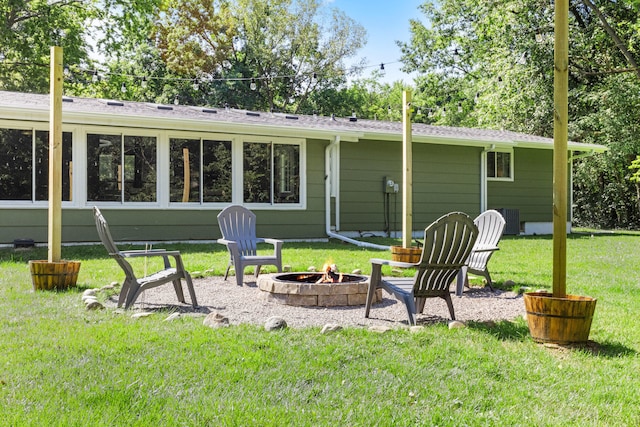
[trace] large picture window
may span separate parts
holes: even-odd
[[[0,129],[0,200],[31,201],[41,201],[48,200],[49,162],[49,132],[17,129]],[[72,133],[64,132],[62,136],[62,201],[71,201],[71,173],[72,151]]]
[[[512,152],[502,151],[491,151],[487,153],[487,178],[510,180],[513,180],[513,170],[512,172],[513,164],[513,157]]]
[[[262,203],[275,204],[300,203],[300,145],[268,143],[245,142],[243,146],[243,202],[248,203]]]
[[[201,203],[224,202],[232,202],[232,156],[231,141],[225,141],[202,139],[187,139],[175,138],[170,140],[170,202],[194,202]]]
[[[87,201],[147,202],[153,202],[157,201],[156,190],[156,181],[157,177],[156,166],[156,137],[121,135],[87,134]]]

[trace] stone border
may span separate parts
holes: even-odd
[[[303,283],[291,281],[274,280],[278,274],[261,274],[257,280],[257,286],[262,291],[267,292],[270,300],[282,304],[296,306],[317,306],[324,307],[365,305],[366,301],[369,283],[369,279],[364,276],[365,280],[358,282],[330,283]],[[374,296],[374,303],[382,301],[382,289],[377,289]],[[299,274],[310,274],[307,272],[300,272]],[[296,274],[295,272],[286,274]]]

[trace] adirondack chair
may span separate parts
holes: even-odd
[[[222,237],[216,241],[227,246],[229,254],[229,262],[223,280],[227,280],[230,268],[234,265],[237,285],[242,286],[245,266],[255,266],[255,277],[257,278],[263,265],[275,265],[278,272],[282,271],[281,251],[283,242],[276,239],[256,237],[256,215],[248,209],[239,205],[231,205],[220,212],[217,217]],[[273,245],[273,253],[269,255],[257,255],[257,243],[267,243]]]
[[[118,308],[124,304],[125,309],[129,309],[135,302],[141,293],[148,289],[169,283],[173,284],[179,302],[185,303],[181,280],[185,279],[193,307],[197,307],[197,301],[190,274],[185,269],[179,251],[167,251],[163,249],[120,251],[113,240],[107,222],[98,208],[94,207],[94,216],[98,233],[102,242],[110,256],[115,259],[126,275],[119,297]],[[139,257],[163,257],[164,269],[143,277],[137,277],[132,267],[126,259]],[[171,266],[170,256],[175,262],[175,267]]]
[[[419,262],[415,264],[381,259],[371,259],[372,269],[364,315],[368,319],[375,290],[380,287],[384,289],[405,305],[410,325],[416,325],[416,314],[422,312],[427,298],[440,297],[446,301],[452,320],[456,320],[449,289],[451,284],[468,258],[478,235],[478,229],[469,216],[460,212],[453,212],[441,217],[425,229],[423,251]],[[414,278],[382,278],[382,265],[407,268],[414,267],[418,269]]]
[[[468,277],[468,273],[485,277],[487,286],[493,291],[492,282],[488,267],[488,263],[493,253],[499,249],[497,245],[502,236],[506,222],[502,215],[497,210],[487,210],[474,219],[474,222],[478,228],[479,232],[478,238],[470,255],[466,265],[462,268],[457,278],[456,293],[457,296],[462,296],[463,292],[465,286],[469,287]]]

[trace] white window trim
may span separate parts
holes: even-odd
[[[160,202],[162,195],[160,182],[163,175],[167,175],[160,168],[161,154],[160,156],[161,147],[162,133],[157,131],[134,128],[95,126],[84,126],[79,134],[83,140],[79,142],[81,154],[79,158],[84,169],[79,169],[74,161],[74,177],[79,174],[82,185],[83,196],[81,204],[85,207],[90,207],[95,206],[107,208],[114,208],[121,207],[125,209],[150,208],[159,208],[163,206]],[[88,166],[87,161],[87,134],[119,135],[122,139],[126,136],[156,137],[156,193],[157,197],[155,202],[128,202],[123,200],[119,201],[87,201],[88,187],[86,170]],[[82,171],[82,173],[76,173],[76,171]]]
[[[495,149],[489,150],[484,153],[483,160],[485,167],[485,174],[487,181],[509,182],[513,182],[515,174],[514,167],[514,152],[513,148],[507,148],[503,149]],[[510,153],[510,166],[509,164],[510,172],[510,177],[489,177],[488,174],[487,159],[488,153]]]
[[[306,209],[307,198],[306,191],[307,186],[306,173],[307,156],[306,149],[306,140],[302,138],[296,138],[253,136],[241,136],[234,152],[234,174],[233,172],[234,192],[233,197],[234,203],[245,205],[252,208],[268,210],[291,210]],[[264,143],[283,144],[298,145],[300,149],[300,203],[245,203],[243,191],[244,187],[243,150],[245,141],[247,143]],[[234,186],[237,182],[238,187]],[[235,162],[236,158],[238,163]]]
[[[170,163],[169,142],[171,138],[183,138],[231,141],[232,149],[232,204],[244,204],[253,208],[267,210],[305,210],[307,206],[307,140],[303,138],[242,135],[219,132],[184,131],[93,125],[63,124],[62,131],[72,133],[72,156],[73,160],[72,173],[72,201],[62,201],[62,207],[80,209],[95,206],[113,209],[164,209],[179,210],[208,209],[217,210],[227,206],[230,202],[184,203],[170,203],[169,198],[169,173]],[[87,134],[95,134],[156,137],[156,165],[157,177],[156,190],[157,198],[156,202],[94,201],[87,201]],[[243,146],[245,142],[250,142],[299,145],[300,151],[300,203],[282,203],[243,203]],[[10,129],[19,129],[35,131],[49,131],[48,123],[26,121],[0,120],[0,127]],[[42,209],[48,207],[48,201],[18,200],[0,200],[0,208],[29,208]]]

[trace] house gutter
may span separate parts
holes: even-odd
[[[485,146],[481,153],[480,168],[480,180],[481,184],[480,191],[480,212],[484,212],[487,208],[487,190],[486,157],[486,153],[495,149],[495,144],[491,144],[490,146]]]
[[[390,246],[385,246],[356,240],[339,234],[331,230],[331,189],[332,179],[338,175],[332,174],[332,151],[337,154],[340,142],[340,136],[336,135],[331,143],[329,143],[325,149],[325,223],[327,236],[349,243],[353,244],[359,247],[363,247],[381,250],[390,250]],[[337,179],[336,188],[336,222],[339,222],[339,192],[337,186],[339,183],[339,179]]]

